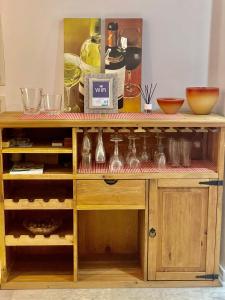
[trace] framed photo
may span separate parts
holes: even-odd
[[[84,113],[118,113],[117,86],[117,75],[113,74],[87,74],[84,79]]]

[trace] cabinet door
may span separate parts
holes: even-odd
[[[167,179],[152,180],[150,186],[149,209],[149,237],[148,260],[148,280],[203,280],[197,276],[214,273],[214,256],[215,242],[216,220],[217,194],[217,187],[198,184],[199,182],[208,180],[186,179],[177,179],[173,180]]]

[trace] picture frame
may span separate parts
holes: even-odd
[[[84,79],[84,113],[118,113],[118,101],[117,99],[118,95],[117,91],[118,89],[117,74],[108,74],[100,73],[98,74],[87,74]]]

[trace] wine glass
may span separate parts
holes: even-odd
[[[128,164],[130,168],[139,168],[140,166],[140,161],[138,157],[137,156],[136,145],[135,140],[139,138],[135,135],[131,135],[130,137],[129,135],[129,139],[131,139],[132,143],[132,151],[128,160]]]
[[[92,158],[91,151],[92,145],[90,137],[86,128],[84,131],[84,133],[82,145],[82,154],[81,152],[82,160],[82,167],[87,169],[90,168],[91,168],[92,162]]]
[[[144,163],[148,162],[150,160],[150,156],[148,152],[147,151],[147,145],[146,140],[148,135],[147,134],[143,134],[143,144],[141,156],[141,161]]]
[[[140,65],[142,56],[141,39],[141,35],[140,28],[135,28],[129,27],[131,28],[125,28],[121,30],[120,35],[125,38],[127,39],[127,46],[125,54],[125,62],[127,74],[126,79],[127,77],[127,81],[125,85],[125,97],[135,97],[139,95],[140,94],[139,83],[137,84],[133,83],[132,72],[134,70]]]
[[[126,156],[126,162],[128,165],[130,156],[132,153],[132,141],[130,137],[130,134],[128,137],[128,150]]]
[[[97,144],[95,154],[95,159],[96,163],[98,163],[102,164],[106,162],[106,154],[103,142],[103,136],[102,138],[103,133],[103,129],[101,128],[99,128],[98,131]]]
[[[156,149],[154,153],[154,162],[157,166],[159,168],[165,168],[166,164],[166,157],[164,151],[164,147],[162,141],[164,137],[162,135],[158,134],[156,136],[157,143],[156,145]]]
[[[118,143],[122,141],[123,141],[123,139],[120,135],[116,134],[112,136],[110,140],[111,141],[115,143],[114,148],[114,152],[110,159],[109,167],[110,171],[116,171],[122,169],[124,166],[124,160],[122,155],[120,154],[119,153]]]
[[[75,103],[72,107],[70,96],[71,96],[71,88],[78,84],[79,81],[82,74],[82,72],[80,66],[80,59],[77,55],[69,53],[64,53],[64,85],[66,92],[66,98],[64,111],[67,112],[80,112],[80,107],[76,104]]]

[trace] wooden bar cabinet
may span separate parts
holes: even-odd
[[[122,287],[174,287],[197,286],[219,286],[218,276],[224,167],[224,140],[225,118],[217,115],[199,116],[188,114],[181,114],[174,116],[151,114],[143,118],[141,114],[124,114],[123,118],[101,115],[94,118],[87,115],[77,114],[74,118],[64,119],[56,116],[50,120],[46,117],[26,117],[21,113],[7,112],[0,115],[1,136],[0,143],[0,166],[1,170],[0,185],[0,278],[1,289],[49,288]],[[108,160],[113,147],[109,137],[114,131],[119,132],[124,138],[120,151],[126,153],[128,144],[127,135],[131,132],[138,136],[137,149],[141,150],[143,133],[148,133],[148,144],[151,155],[156,143],[155,136],[159,132],[163,135],[165,146],[168,137],[184,137],[192,141],[192,160],[191,167],[166,168],[160,169],[151,162],[135,170],[126,168],[119,172],[110,172],[107,164],[99,168],[93,162],[93,168],[86,170],[81,167],[81,149],[84,129],[88,130],[93,142],[92,154],[96,144],[96,137],[99,127],[103,128],[103,139]],[[22,225],[24,218],[50,215],[63,220],[62,224],[56,232],[47,236],[42,234],[32,235]],[[9,172],[15,159],[40,163],[44,163],[44,174],[13,174]],[[25,137],[33,141],[30,147],[10,147],[10,139]],[[52,147],[51,140],[63,140],[70,138],[73,144],[60,147]]]

